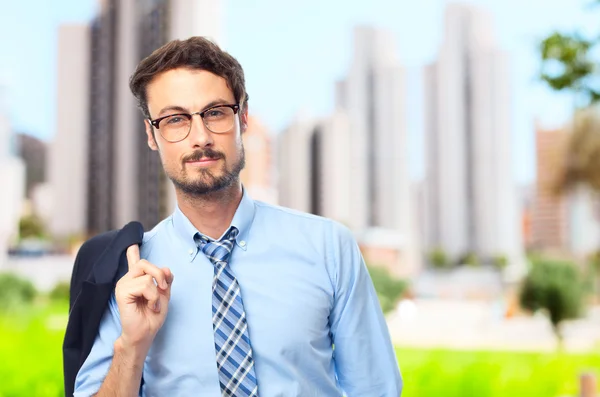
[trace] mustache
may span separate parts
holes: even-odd
[[[217,159],[225,157],[223,153],[217,151],[210,148],[203,150],[198,150],[187,156],[183,158],[183,162],[199,161],[203,159]]]

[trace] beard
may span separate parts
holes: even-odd
[[[182,175],[176,175],[165,168],[165,172],[174,185],[176,189],[189,196],[194,197],[202,196],[214,193],[230,187],[239,181],[239,174],[245,166],[245,153],[243,145],[241,148],[239,160],[229,168],[226,158],[223,153],[214,150],[210,148],[203,150],[198,150],[192,154],[183,159],[184,164],[189,161],[198,161],[201,159],[223,159],[223,163],[219,172],[209,169],[193,170],[200,175],[189,175],[188,169],[184,166]]]

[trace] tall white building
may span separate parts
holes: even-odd
[[[89,27],[85,25],[64,25],[59,27],[58,38],[57,117],[56,133],[50,147],[48,158],[48,177],[52,208],[49,227],[54,236],[65,236],[83,234],[86,229],[88,158],[88,130],[90,106],[89,107],[90,34]]]
[[[339,110],[320,122],[316,129],[312,142],[313,151],[317,159],[313,167],[312,178],[314,185],[313,199],[314,205],[323,216],[336,220],[348,226],[353,227],[353,217],[350,197],[352,193],[353,183],[351,172],[352,161],[351,152],[351,141],[347,139],[351,126],[347,114]]]
[[[395,274],[404,276],[415,273],[420,266],[414,218],[411,202],[411,185],[409,180],[405,117],[405,72],[396,59],[393,40],[389,33],[368,27],[357,27],[354,32],[354,54],[348,76],[336,85],[336,109],[332,115],[317,121],[299,118],[280,136],[280,174],[279,179],[280,201],[282,205],[328,217],[343,223],[353,230],[368,262],[385,266]]]
[[[141,3],[136,0],[120,0],[112,5],[113,12],[118,16],[110,23],[116,23],[115,46],[116,56],[114,60],[115,67],[114,110],[114,143],[115,165],[113,181],[115,186],[112,210],[113,227],[119,227],[134,219],[140,220],[149,229],[163,217],[171,212],[175,205],[174,187],[164,174],[157,154],[150,151],[146,144],[145,131],[142,122],[142,116],[129,89],[129,79],[141,59],[168,41],[176,39],[184,40],[192,36],[204,36],[221,45],[221,12],[221,1],[195,0],[157,0]]]
[[[278,171],[279,203],[284,206],[330,218],[352,227],[352,211],[350,198],[352,181],[350,173],[351,160],[350,143],[347,137],[350,128],[348,118],[343,112],[339,111],[328,117],[317,120],[302,116],[298,116],[288,129],[279,135],[278,144]]]
[[[2,99],[0,96],[0,178],[2,193],[0,196],[0,269],[5,264],[8,251],[9,242],[18,236],[18,228],[24,197],[25,199],[25,166],[22,160],[15,155],[11,141],[12,134],[10,125]]]
[[[471,5],[454,4],[447,7],[445,15],[445,33],[438,60],[425,70],[426,105],[427,209],[425,239],[428,249],[441,248],[454,258],[472,251],[485,259],[505,254],[510,260],[519,260],[522,250],[521,233],[519,225],[516,189],[512,179],[510,89],[508,57],[496,44],[493,35],[491,15]]]
[[[337,84],[337,107],[344,110],[348,115],[350,126],[346,139],[350,141],[352,191],[350,195],[353,228],[360,229],[371,227],[380,227],[411,234],[410,187],[407,156],[405,104],[405,73],[395,56],[394,42],[390,33],[369,27],[357,27],[354,32],[354,55],[347,78]]]
[[[284,130],[277,138],[277,157],[278,171],[277,175],[279,195],[279,203],[284,206],[305,212],[314,212],[311,203],[312,190],[311,181],[311,173],[313,161],[313,154],[311,150],[311,141],[315,131],[317,122],[303,115],[298,115],[285,132]]]
[[[171,39],[186,39],[194,35],[204,35],[219,43],[221,2],[204,0],[101,0],[99,4],[99,12],[89,26],[64,26],[59,30],[58,122],[56,135],[50,155],[50,183],[55,206],[51,229],[58,235],[93,234],[120,227],[132,220],[140,220],[148,230],[173,210],[175,202],[172,185],[163,172],[158,154],[148,149],[143,117],[129,88],[129,80],[140,60]]]
[[[223,2],[220,0],[169,0],[169,5],[168,40],[184,40],[192,36],[203,36],[218,44],[221,48],[225,50],[225,42],[224,33],[221,25],[223,18]],[[173,209],[176,204],[176,200],[174,187],[170,180],[166,179],[163,183],[167,198],[166,202],[167,212]]]

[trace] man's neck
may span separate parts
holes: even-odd
[[[240,183],[236,183],[230,187],[220,191],[198,196],[189,196],[177,190],[176,195],[179,208],[197,230],[203,234],[214,239],[219,239],[229,227],[241,200],[242,196],[242,188]]]

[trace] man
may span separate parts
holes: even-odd
[[[173,214],[146,234],[140,249],[133,245],[127,250],[128,272],[120,279],[101,323],[93,349],[77,375],[75,396],[132,396],[140,394],[147,396],[343,396],[400,396],[402,383],[396,358],[375,291],[355,241],[347,229],[331,220],[253,201],[241,185],[239,175],[245,164],[241,134],[247,129],[248,107],[243,70],[235,59],[205,38],[195,37],[168,43],[140,62],[129,84],[145,117],[148,146],[159,153],[165,171],[176,187],[177,206]]]

